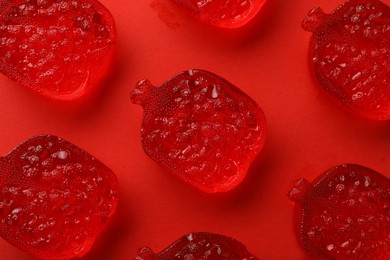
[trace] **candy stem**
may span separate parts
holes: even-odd
[[[316,32],[317,32],[320,26],[323,22],[327,15],[323,11],[320,7],[316,7],[310,11],[305,19],[303,20],[302,25],[303,29],[307,31]]]
[[[143,247],[138,250],[137,257],[136,256],[135,260],[153,260],[157,259],[157,255],[148,247]]]
[[[143,108],[147,104],[151,97],[152,92],[157,88],[151,84],[149,80],[145,79],[138,82],[136,87],[132,92],[130,95],[130,100],[131,98],[132,103],[141,105]]]
[[[296,180],[293,187],[288,194],[289,199],[297,203],[298,203],[302,204],[307,194],[311,188],[312,185],[305,179],[300,179]]]

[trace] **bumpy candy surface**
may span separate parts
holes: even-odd
[[[113,18],[109,11],[97,1],[92,0],[0,0],[0,71],[13,80],[36,93],[52,99],[61,100],[74,100],[91,94],[97,87],[99,82],[108,72],[114,51],[115,31]]]
[[[379,120],[390,119],[390,90],[389,86],[390,76],[390,8],[378,0],[348,0],[338,8],[330,14],[326,14],[319,8],[314,8],[303,22],[303,29],[313,32],[310,48],[310,62],[320,85],[350,111],[368,118]]]
[[[358,165],[348,164],[335,167],[327,171],[320,176],[311,184],[303,179],[298,180],[288,196],[297,203],[295,215],[297,236],[305,250],[318,259],[390,259],[390,179],[372,170]]]
[[[141,132],[142,143],[145,153],[182,180],[203,191],[208,193],[227,191],[239,184],[246,175],[249,165],[262,148],[265,140],[265,120],[263,112],[253,100],[232,84],[210,72],[199,70],[189,70],[181,73],[164,83],[159,87],[155,87],[147,80],[141,80],[131,95],[132,102],[141,105],[144,109],[144,115]]]
[[[195,232],[182,237],[160,253],[156,254],[149,247],[144,247],[139,250],[135,260],[154,260],[177,259],[196,259],[225,260],[257,260],[258,258],[250,253],[248,251],[244,245],[238,241],[232,238],[226,236],[203,232]]]
[[[203,22],[214,26],[226,28],[236,28],[242,26],[250,21],[259,11],[266,1],[266,0],[193,0],[172,0],[187,11],[190,14],[199,20]]]
[[[117,207],[118,199],[118,187],[116,178],[112,171],[93,157],[71,143],[54,136],[47,135],[34,137],[24,142],[6,156],[0,159],[0,236],[18,248],[40,259],[67,259],[84,255],[89,251],[96,238],[104,229],[111,219]]]

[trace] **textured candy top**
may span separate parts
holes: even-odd
[[[263,112],[252,99],[230,83],[214,74],[200,70],[188,70],[177,75],[157,88],[152,86],[148,80],[141,81],[131,96],[133,102],[142,105],[144,109],[144,117],[142,125],[142,142],[145,152],[151,157],[181,179],[205,192],[217,192],[230,190],[240,182],[245,176],[250,163],[263,147],[265,139],[265,121]]]
[[[236,28],[241,26],[245,24],[251,20],[258,12],[261,8],[265,2],[265,0],[171,0],[185,9],[190,14],[203,22],[216,26],[220,27],[229,28]]]
[[[75,146],[57,137],[51,136],[40,136],[29,139],[0,160],[0,236],[20,249],[29,253],[41,259],[67,259],[85,254],[91,247],[97,236],[104,228],[112,217],[116,209],[118,201],[118,190],[116,178],[110,169],[91,156]]]
[[[257,260],[258,258],[250,253],[243,244],[233,238],[221,235],[203,232],[195,232],[182,237],[160,253],[156,254],[148,247],[144,247],[140,249],[135,260],[154,260],[177,259],[203,259],[234,260]]]
[[[115,35],[114,21],[108,10],[95,0],[43,0],[39,1],[25,0],[5,0],[0,2],[0,71],[13,80],[35,92],[50,98],[64,100],[73,100],[84,96],[90,92],[106,74],[112,58],[114,49]]]
[[[354,112],[373,119],[390,119],[390,90],[388,86],[390,79],[390,8],[377,0],[349,0],[329,15],[323,13],[320,8],[314,8],[303,22],[303,28],[314,33],[311,45],[311,61],[316,75],[322,87],[332,95],[340,100],[342,104]]]
[[[305,249],[311,254],[320,259],[390,259],[390,179],[370,169],[357,165],[348,164],[335,167],[327,171],[311,184],[302,179],[297,181],[294,188],[290,193],[290,198],[298,203],[299,212],[296,217],[298,234]]]

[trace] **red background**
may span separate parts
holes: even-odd
[[[116,21],[118,33],[117,54],[111,76],[105,81],[102,92],[89,104],[77,107],[61,104],[54,104],[21,88],[4,76],[0,75],[0,154],[6,154],[22,141],[34,135],[49,133],[67,139],[97,157],[116,173],[121,187],[120,205],[112,225],[84,259],[132,259],[139,247],[146,245],[159,252],[184,234],[195,231],[205,231],[229,235],[243,242],[252,253],[263,259],[305,259],[293,232],[293,205],[286,196],[294,180],[301,177],[311,180],[330,167],[343,163],[358,163],[374,169],[389,177],[390,123],[370,121],[353,116],[336,105],[317,88],[307,65],[307,51],[310,34],[301,28],[301,22],[311,7],[320,6],[328,13],[340,4],[343,0],[305,0],[295,1],[269,0],[254,20],[242,29],[228,30],[208,27],[185,15],[182,11],[165,0],[130,1],[126,0],[100,0],[112,13]],[[259,103],[267,116],[268,136],[264,150],[256,159],[243,183],[234,190],[225,194],[204,194],[176,180],[145,155],[140,144],[141,107],[130,103],[129,94],[139,79],[148,78],[155,84],[159,84],[179,72],[190,68],[199,68],[209,70],[225,78],[239,87]],[[27,255],[0,239],[0,259],[29,259]]]

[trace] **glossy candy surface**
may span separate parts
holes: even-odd
[[[148,80],[141,81],[131,95],[132,102],[141,105],[144,109],[144,115],[141,132],[142,143],[146,154],[163,166],[176,176],[187,183],[205,192],[213,193],[227,191],[239,184],[246,175],[249,165],[262,148],[265,140],[265,120],[263,112],[253,100],[236,87],[213,73],[201,70],[188,70],[180,73],[164,83],[159,88],[152,86]]]
[[[297,236],[305,250],[318,259],[390,259],[390,179],[372,170],[359,165],[347,164],[332,168],[321,175],[312,184],[304,179],[297,180],[289,195],[290,199],[297,203],[295,215]]]
[[[242,26],[250,21],[259,11],[266,1],[267,0],[210,0],[206,1],[202,0],[172,0],[187,11],[190,14],[199,20],[203,22],[214,26],[226,28],[236,28]]]
[[[140,249],[135,260],[153,260],[176,259],[194,259],[227,260],[254,260],[259,259],[250,253],[243,244],[233,238],[221,235],[203,232],[195,232],[182,237],[160,253],[156,254],[149,247],[144,247]]]
[[[324,89],[350,111],[368,118],[379,120],[390,119],[390,90],[389,86],[390,76],[390,27],[390,8],[378,0],[348,0],[338,8],[330,14],[326,14],[319,8],[314,8],[303,22],[303,29],[313,32],[310,48],[310,63],[321,86]]]
[[[20,249],[40,259],[67,259],[84,255],[89,251],[96,238],[104,229],[111,219],[117,207],[118,199],[118,186],[116,178],[112,171],[100,162],[79,148],[66,141],[54,136],[45,135],[31,138],[21,144],[6,156],[0,159],[0,233],[1,237]]]
[[[94,0],[46,0],[42,1],[24,0],[2,0],[0,4],[0,71],[13,80],[36,93],[52,99],[69,101],[90,95],[96,89],[100,81],[108,72],[114,51],[115,36],[114,19],[108,10],[98,2]]]

